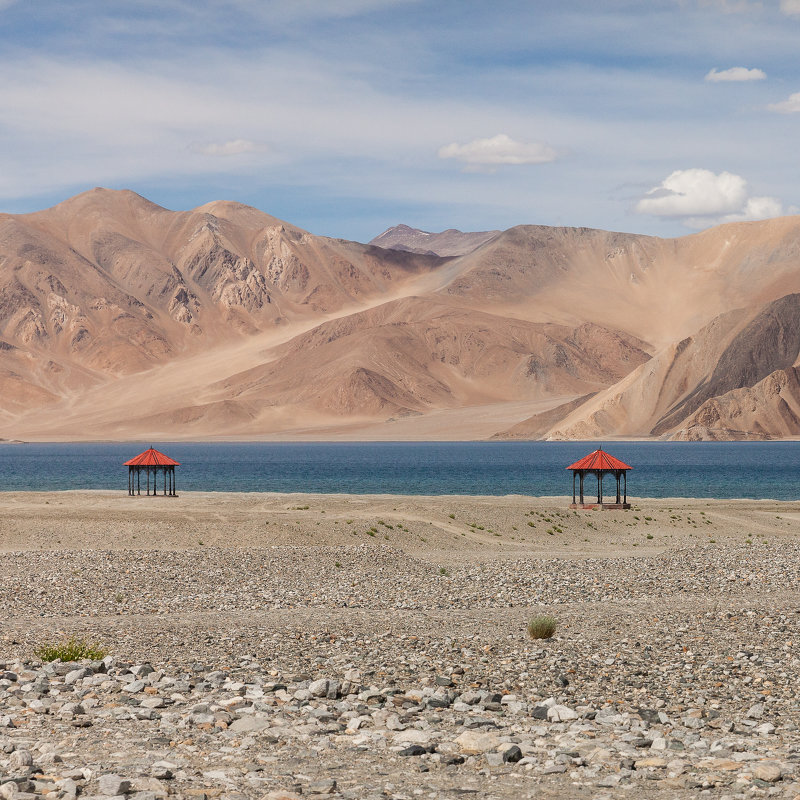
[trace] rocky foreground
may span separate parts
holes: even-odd
[[[674,542],[644,556],[630,549],[643,537],[631,514],[573,516],[572,526],[595,524],[628,548],[598,559],[521,552],[482,554],[476,538],[469,557],[446,558],[451,548],[449,504],[437,512],[449,538],[438,537],[433,510],[424,530],[424,550],[409,552],[370,533],[371,519],[352,522],[364,537],[357,543],[326,544],[325,524],[333,531],[347,521],[308,519],[302,524],[317,531],[319,544],[168,549],[171,517],[139,527],[161,549],[113,550],[87,540],[87,549],[0,552],[0,605],[5,612],[0,633],[0,798],[352,798],[714,798],[800,798],[800,551],[791,503],[740,511],[708,506],[714,532],[695,542],[699,513],[679,524],[673,507],[649,512],[647,534]],[[100,644],[109,655],[79,662],[41,662],[36,649],[71,636]],[[525,631],[529,617],[545,612],[555,616],[559,625],[552,639],[531,641]],[[501,523],[516,521],[516,505],[483,507],[482,526],[507,535]],[[280,501],[258,511],[277,523]],[[5,523],[21,526],[22,516],[6,509]],[[295,498],[285,509],[294,523],[300,509]],[[332,503],[317,514],[351,514]],[[222,528],[229,520],[216,504],[211,510]],[[545,529],[532,548],[558,538]],[[576,533],[564,518],[561,537]],[[760,534],[751,540],[739,521]]]

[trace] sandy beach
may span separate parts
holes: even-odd
[[[125,796],[250,798],[335,797],[681,797],[800,796],[800,657],[800,502],[736,500],[638,499],[630,511],[571,511],[567,498],[184,493],[177,498],[129,498],[122,492],[0,493],[0,775],[14,776],[15,796],[107,796],[114,775],[121,778]],[[108,663],[42,667],[35,648],[73,635],[104,644]],[[548,613],[558,620],[554,638],[532,641],[525,633],[529,617]]]

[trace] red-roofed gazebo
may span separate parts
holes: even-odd
[[[627,472],[633,468],[607,453],[601,447],[568,467],[573,473],[573,500],[571,507],[589,509],[599,507],[603,509],[627,509],[631,507],[627,500]],[[616,503],[605,503],[603,499],[603,476],[608,474],[614,475],[616,479]],[[597,479],[597,502],[586,503],[584,499],[584,479],[587,474],[594,474]],[[579,502],[576,502],[576,479],[579,479]],[[621,494],[621,480],[625,482]]]
[[[128,484],[129,496],[141,495],[141,473],[144,469],[146,473],[146,494],[150,496],[150,476],[153,475],[153,496],[157,495],[158,472],[163,470],[163,495],[176,497],[175,467],[181,464],[157,450],[151,447],[123,464],[129,468]]]

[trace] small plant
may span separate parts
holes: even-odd
[[[555,618],[547,615],[532,617],[529,621],[527,627],[527,631],[530,638],[535,640],[540,639],[549,639],[554,635],[557,625]]]
[[[451,519],[455,519],[455,514],[453,513],[451,513],[447,516]]]
[[[438,572],[439,576],[449,577],[449,573],[447,569],[443,566],[440,566]]]
[[[107,655],[108,651],[96,644],[74,637],[59,643],[48,643],[34,650],[35,655],[44,662],[49,662],[59,659],[65,662],[70,662],[84,659],[97,660],[103,659]]]
[[[367,535],[372,536],[370,537],[375,537],[377,532],[374,530],[371,529],[367,531]]]
[[[647,534],[646,538],[649,540],[651,540],[655,537],[651,534]]]
[[[334,565],[337,568],[342,568],[342,563],[338,561],[336,561]]]

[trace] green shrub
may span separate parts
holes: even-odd
[[[527,632],[531,639],[549,639],[554,635],[557,625],[555,618],[547,615],[532,617],[529,621],[527,627]]]
[[[48,643],[34,650],[35,655],[44,662],[49,662],[59,659],[63,661],[78,661],[83,659],[98,660],[103,659],[109,652],[97,644],[73,637],[59,643]]]

